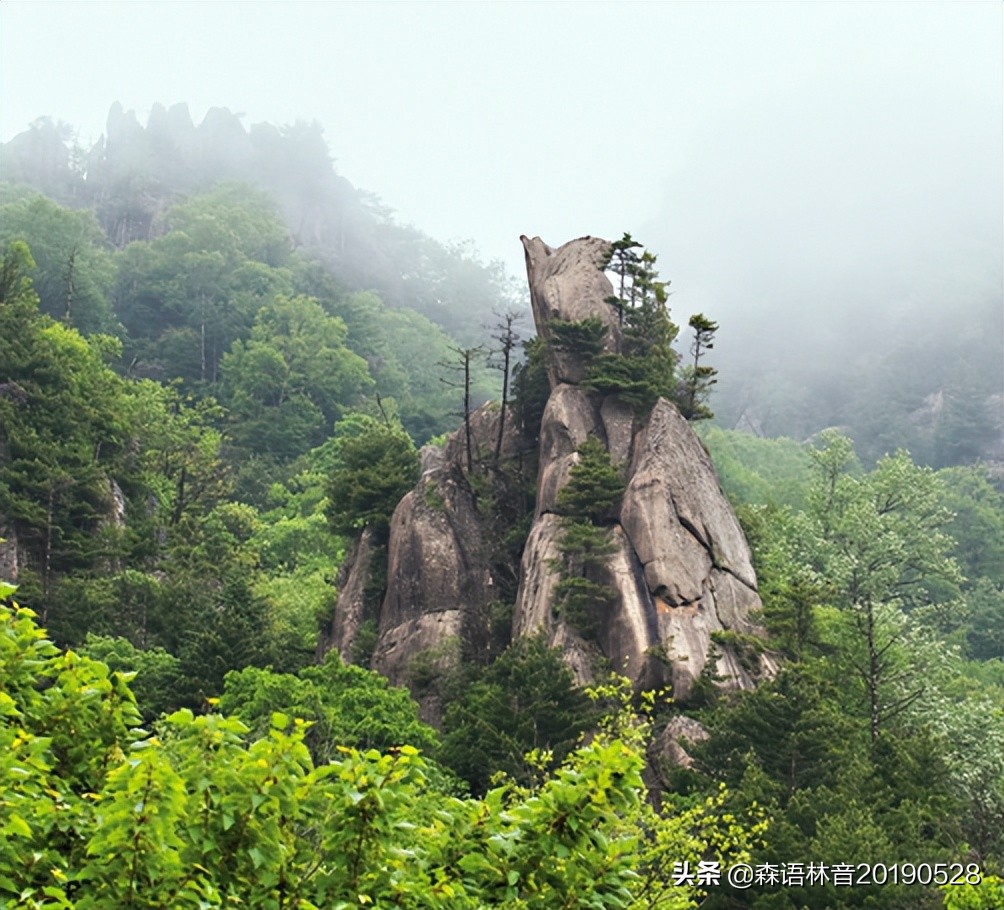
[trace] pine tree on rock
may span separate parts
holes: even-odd
[[[679,329],[670,319],[667,305],[668,295],[668,282],[660,281],[655,266],[657,256],[647,251],[638,255],[632,251],[638,244],[626,233],[623,239],[613,245],[612,257],[615,273],[619,277],[620,293],[606,301],[617,308],[622,328],[621,350],[615,353],[598,354],[589,366],[585,385],[606,394],[617,394],[640,416],[647,416],[660,396],[672,400],[675,390],[675,371],[678,357],[672,347]]]
[[[562,515],[562,534],[559,546],[561,557],[556,567],[563,575],[556,589],[555,612],[573,626],[586,638],[593,638],[597,632],[602,610],[611,604],[611,592],[608,587],[596,581],[594,575],[613,551],[609,528],[615,516],[615,508],[624,490],[624,481],[601,442],[591,435],[577,450],[579,461],[570,471],[569,483],[558,493],[557,506]]]
[[[710,395],[711,387],[717,383],[717,369],[702,364],[701,360],[714,346],[714,337],[719,325],[700,312],[690,317],[689,326],[695,332],[690,351],[694,361],[683,370],[678,400],[678,404],[681,412],[686,419],[691,421],[708,419],[714,416],[707,404],[707,400]]]

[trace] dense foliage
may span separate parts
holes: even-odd
[[[813,450],[799,451],[786,441],[755,440],[717,430],[706,435],[727,486],[749,497],[741,512],[752,542],[765,606],[764,620],[788,660],[778,676],[754,691],[719,700],[700,715],[712,736],[689,747],[697,761],[692,771],[667,771],[677,787],[699,791],[725,780],[739,803],[756,800],[773,818],[767,845],[755,854],[760,863],[779,864],[806,857],[855,862],[977,864],[998,874],[1004,862],[1004,660],[986,611],[990,591],[1000,595],[999,565],[985,576],[987,546],[994,547],[1004,528],[1004,502],[977,468],[936,472],[915,465],[902,450],[864,471],[846,437],[825,433]],[[845,889],[829,884],[780,893],[768,886],[708,901],[710,907],[941,907],[942,895],[935,889],[891,884]],[[959,549],[952,533],[964,538],[980,530],[993,541]],[[994,906],[989,884],[974,906]],[[970,900],[944,889],[948,907]],[[748,453],[745,469],[734,459],[737,449]]]
[[[492,779],[500,772],[525,785],[539,776],[542,755],[546,765],[563,760],[595,718],[589,699],[574,683],[571,673],[555,651],[548,648],[540,636],[516,642],[485,668],[461,671],[456,679],[447,681],[448,704],[443,723],[443,761],[471,786],[475,793],[485,793]]]
[[[43,121],[3,149],[5,177],[26,182],[2,185],[0,235],[5,251],[0,338],[0,524],[20,559],[19,584],[61,644],[82,646],[87,635],[134,666],[157,648],[181,665],[173,703],[192,706],[220,691],[225,671],[251,664],[295,671],[313,658],[319,618],[328,607],[343,539],[331,534],[326,518],[342,514],[341,533],[355,534],[359,519],[385,522],[415,469],[414,444],[453,426],[460,397],[440,380],[454,339],[414,309],[392,309],[373,291],[357,291],[363,275],[322,257],[320,244],[292,235],[288,221],[295,191],[275,179],[274,166],[291,155],[302,167],[297,180],[315,179],[329,211],[314,215],[322,221],[361,202],[357,193],[333,175],[314,129],[253,132],[257,165],[240,172],[202,145],[171,148],[166,136],[186,129],[180,111],[155,113],[146,132],[120,111],[111,113],[108,141],[88,154],[66,154],[66,132]],[[510,290],[497,270],[481,266],[470,250],[447,251],[417,233],[393,227],[389,214],[373,209],[360,217],[401,242],[395,252],[431,263],[395,304],[417,306],[419,298],[475,295],[484,314],[511,304]],[[396,428],[385,464],[367,463],[374,491],[349,466],[369,456],[350,441],[333,462],[325,445],[336,428],[372,418]],[[472,364],[471,393],[476,404],[491,395],[496,383],[481,361]],[[221,127],[228,115],[216,112],[205,129]],[[373,268],[391,269],[381,248]],[[261,190],[231,180],[236,176],[256,182]]]
[[[673,861],[744,859],[761,828],[716,815],[724,796],[679,812],[656,813],[642,798],[644,724],[624,712],[590,741],[574,750],[555,772],[527,785],[503,781],[481,799],[459,798],[437,787],[426,760],[408,743],[383,753],[339,744],[326,762],[315,764],[305,742],[310,726],[276,710],[257,735],[236,717],[179,710],[163,718],[152,732],[142,729],[126,677],[99,662],[55,649],[25,610],[3,606],[0,615],[0,900],[26,908],[199,908],[241,905],[262,908],[371,907],[458,908],[673,908],[691,906],[704,889],[692,884],[672,884],[664,874]],[[245,673],[230,697],[247,686],[262,687]]]
[[[337,425],[333,445],[334,464],[327,487],[328,515],[332,527],[337,533],[352,535],[369,526],[380,541],[386,538],[392,513],[400,499],[415,485],[421,471],[418,454],[410,438],[402,428],[361,415],[350,422],[344,422]]]

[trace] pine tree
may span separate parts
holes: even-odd
[[[616,307],[622,328],[621,348],[617,353],[599,354],[592,361],[585,384],[606,394],[617,394],[640,415],[647,415],[659,397],[672,398],[675,387],[675,370],[678,357],[671,347],[679,329],[670,319],[667,306],[668,282],[660,281],[655,266],[657,256],[647,251],[639,255],[632,251],[639,245],[627,234],[614,245],[612,253],[613,269],[619,280],[619,295],[608,298],[607,302]]]
[[[515,326],[520,314],[512,311],[508,311],[499,317],[501,321],[496,324],[493,338],[500,346],[493,354],[501,357],[501,362],[490,358],[490,366],[502,371],[502,391],[499,424],[494,455],[494,461],[497,466],[500,459],[504,438],[506,415],[508,405],[513,352],[520,338]]]
[[[472,348],[463,348],[459,347],[450,347],[451,352],[456,355],[457,360],[453,362],[440,362],[440,366],[462,375],[462,379],[458,381],[443,378],[442,382],[452,388],[463,388],[463,405],[460,414],[464,419],[466,461],[468,473],[473,472],[473,447],[471,425],[472,404],[471,389],[472,364],[474,356],[483,352],[483,348],[479,346]]]
[[[615,507],[624,490],[624,481],[601,442],[594,437],[588,437],[577,450],[579,461],[571,470],[568,484],[559,492],[557,499],[558,510],[562,515],[562,533],[559,545],[561,559],[557,561],[562,577],[556,589],[555,610],[585,638],[595,637],[603,609],[611,604],[611,590],[592,577],[614,550],[609,533],[609,526],[615,514]]]
[[[400,426],[390,425],[360,415],[353,418],[362,430],[338,440],[337,450],[339,466],[327,481],[326,490],[329,501],[327,512],[330,525],[335,532],[347,536],[354,535],[368,524],[380,542],[386,539],[391,516],[398,502],[417,482],[420,472],[419,458],[412,441]]]
[[[714,347],[714,337],[719,325],[700,312],[690,317],[689,326],[694,332],[694,338],[690,350],[694,361],[684,369],[678,399],[680,410],[685,418],[692,421],[713,418],[713,413],[707,405],[707,400],[710,395],[711,387],[717,383],[717,369],[701,363],[702,357]]]
[[[622,239],[611,244],[610,255],[606,269],[612,271],[618,278],[618,293],[607,298],[607,302],[614,306],[618,311],[619,325],[623,326],[625,306],[629,296],[632,292],[633,284],[630,280],[640,263],[640,257],[633,251],[642,245],[634,240],[629,233],[625,233]]]

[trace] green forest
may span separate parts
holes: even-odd
[[[796,407],[780,382],[771,438],[715,421],[714,333],[729,330],[700,313],[683,329],[670,322],[665,284],[629,234],[613,245],[612,276],[629,272],[640,297],[624,315],[622,351],[601,354],[603,326],[569,322],[552,344],[593,354],[587,387],[620,397],[642,419],[658,397],[673,399],[705,444],[753,549],[767,639],[723,631],[717,644],[751,660],[767,651],[778,670],[747,691],[726,691],[709,669],[685,702],[666,691],[637,692],[614,674],[586,689],[541,638],[511,636],[515,584],[500,584],[488,647],[442,666],[435,654],[399,689],[369,667],[377,630],[364,624],[351,663],[323,647],[339,570],[363,533],[384,546],[395,504],[420,481],[423,459],[488,401],[513,419],[532,461],[548,389],[522,286],[468,246],[439,244],[336,173],[319,126],[245,127],[220,109],[195,128],[183,109],[155,107],[145,127],[115,106],[103,142],[84,151],[63,127],[44,119],[0,149],[0,876],[0,907],[40,908],[616,908],[982,910],[1004,907],[1004,472],[987,454],[999,429],[987,415],[985,377],[961,370],[937,422],[917,426],[917,360],[894,354],[840,391],[861,416],[840,426],[812,422],[813,402]],[[493,451],[466,452],[467,481],[486,520],[523,530],[498,539],[499,576],[515,579],[533,503],[523,459],[502,455],[502,430]],[[585,447],[562,494],[565,565],[603,559],[603,521],[621,483],[604,452]],[[556,607],[587,628],[604,594],[588,581],[566,577]],[[378,602],[387,583],[379,557],[366,598]],[[674,763],[657,747],[692,729]],[[743,863],[757,874],[740,887],[725,872]],[[414,698],[425,693],[440,707],[432,719]]]

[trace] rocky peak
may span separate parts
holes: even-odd
[[[553,341],[552,324],[557,321],[578,322],[591,318],[599,320],[608,329],[603,343],[605,350],[612,352],[617,349],[620,331],[616,312],[605,300],[613,294],[613,287],[602,270],[610,257],[611,243],[599,238],[585,237],[556,249],[550,247],[538,237],[532,239],[522,236],[528,275],[532,310],[537,332],[545,341]],[[552,389],[560,383],[578,383],[583,380],[585,364],[573,354],[557,350],[553,346],[548,349],[547,368]]]
[[[425,658],[483,657],[496,639],[490,618],[497,601],[513,602],[512,637],[544,634],[563,654],[579,681],[588,682],[603,664],[625,674],[641,687],[672,686],[676,699],[685,700],[711,659],[718,684],[744,688],[764,669],[754,637],[758,631],[750,617],[760,606],[748,545],[702,445],[674,405],[661,398],[643,419],[615,395],[605,396],[583,384],[588,366],[582,356],[550,347],[546,362],[551,390],[543,416],[536,455],[536,505],[518,569],[503,564],[500,539],[511,535],[523,517],[513,508],[525,466],[535,464],[512,420],[507,420],[501,461],[493,460],[500,408],[488,404],[470,417],[476,466],[468,472],[463,426],[439,449],[422,451],[422,480],[398,505],[392,520],[387,548],[387,586],[378,617],[379,633],[371,664],[397,683],[415,684],[414,667]],[[588,630],[562,614],[558,602],[565,525],[558,499],[580,457],[579,449],[590,436],[598,439],[623,477],[624,488],[605,531],[608,546],[600,562],[582,570],[605,601]],[[617,351],[619,327],[611,283],[603,273],[612,245],[599,238],[585,237],[553,249],[538,238],[523,239],[537,333],[550,340],[554,322],[596,319],[606,326],[605,351]],[[369,571],[370,557],[356,550],[342,579],[329,643],[346,656],[363,616],[357,566]],[[436,720],[436,704],[423,701],[426,718]],[[513,582],[506,600],[502,583],[505,572]]]
[[[750,685],[760,660],[741,645],[756,629],[749,615],[760,607],[749,549],[736,517],[721,490],[707,452],[673,404],[661,398],[642,421],[615,396],[602,396],[581,385],[588,364],[571,354],[554,352],[548,364],[551,392],[541,425],[537,513],[523,553],[520,584],[514,615],[514,635],[527,635],[545,629],[552,644],[561,647],[580,679],[585,682],[603,659],[642,686],[670,683],[677,698],[686,698],[711,656],[716,660],[715,675],[731,686]],[[592,568],[590,581],[610,591],[610,606],[589,640],[554,609],[558,584],[563,523],[555,505],[578,457],[577,450],[589,435],[599,438],[623,473],[626,488],[616,518],[609,531],[610,551],[601,568]],[[608,350],[616,348],[616,314],[606,299],[614,292],[602,269],[609,258],[610,243],[587,236],[554,250],[539,239],[523,239],[534,313],[539,333],[547,339],[551,321],[599,318],[607,327]]]

